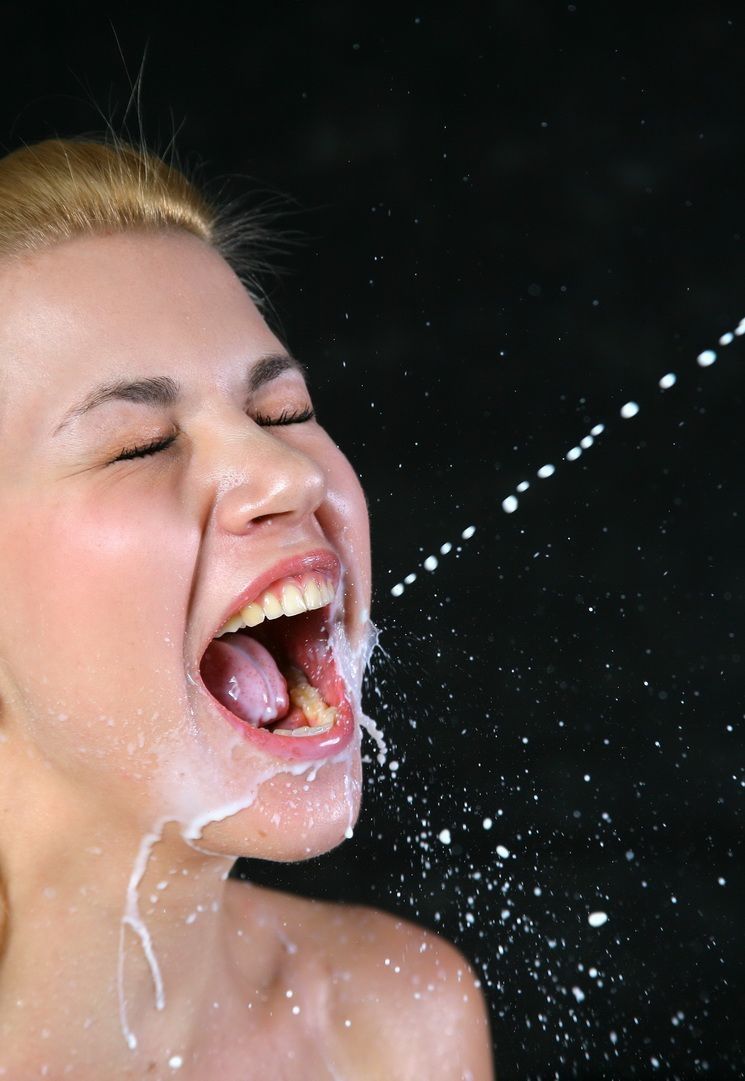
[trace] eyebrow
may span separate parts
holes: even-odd
[[[181,385],[170,376],[155,376],[132,381],[116,380],[99,385],[87,394],[83,400],[70,408],[52,433],[54,437],[73,420],[106,403],[117,400],[128,401],[149,406],[162,408],[176,404],[181,399]],[[305,377],[306,370],[300,361],[285,353],[263,355],[248,371],[246,381],[247,402],[263,386],[272,381],[284,372],[290,370],[298,371]]]

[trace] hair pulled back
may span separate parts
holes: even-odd
[[[256,276],[270,270],[269,259],[281,242],[276,233],[271,239],[267,226],[272,217],[270,202],[248,210],[239,208],[237,202],[209,195],[204,187],[181,166],[168,161],[147,148],[144,142],[137,145],[110,131],[103,135],[51,138],[13,150],[0,159],[0,261],[44,249],[77,236],[113,232],[186,230],[212,246],[232,267],[256,302],[262,304]]]
[[[114,232],[187,230],[213,247],[234,270],[255,302],[263,309],[267,302],[257,285],[257,277],[270,269],[269,258],[278,247],[276,234],[271,237],[266,226],[272,217],[270,204],[247,210],[219,197],[213,200],[196,180],[190,178],[182,167],[172,164],[148,149],[142,141],[138,146],[110,130],[104,135],[51,138],[13,150],[0,159],[0,265],[77,237]],[[9,913],[0,852],[0,957],[3,951]]]

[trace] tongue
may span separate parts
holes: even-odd
[[[228,633],[211,643],[204,656],[201,667],[202,676],[208,689],[226,708],[253,727],[259,727],[286,715],[290,706],[286,682],[270,653],[257,641],[241,633]]]

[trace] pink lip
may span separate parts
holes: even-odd
[[[336,591],[341,575],[341,565],[337,555],[328,549],[315,549],[297,556],[289,557],[274,564],[259,575],[233,600],[207,638],[201,645],[198,657],[200,661],[209,644],[228,619],[254,600],[274,582],[283,578],[314,571],[323,572],[332,578]]]
[[[198,662],[194,671],[195,681],[212,705],[248,742],[272,757],[290,761],[309,761],[322,759],[340,753],[351,743],[355,729],[354,712],[342,679],[330,656],[318,678],[326,701],[337,708],[336,722],[330,731],[316,736],[295,737],[278,735],[260,728],[252,728],[244,723],[227,709],[209,692],[201,677]],[[256,598],[274,582],[280,579],[314,571],[322,572],[332,578],[336,591],[341,577],[341,565],[337,556],[329,549],[316,549],[277,562],[254,579],[231,603],[200,650],[199,661],[215,635],[230,617]]]

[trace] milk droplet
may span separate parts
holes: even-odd
[[[496,846],[496,851],[499,856],[504,859],[508,858],[510,854],[509,850],[505,846],[500,844]]]
[[[572,447],[564,456],[567,461],[574,461],[580,458],[582,453],[593,445],[594,440],[605,431],[605,424],[597,423],[590,429],[590,434],[583,437],[577,446]],[[745,334],[745,316],[733,332],[724,332],[719,339],[720,344],[729,345],[738,336]],[[416,574],[412,572],[391,588],[391,594],[395,597],[400,597],[405,590],[405,585],[411,585],[416,579]],[[629,419],[636,416],[641,409],[636,401],[628,401],[620,408],[620,414],[623,419]],[[701,352],[697,358],[698,364],[703,367],[713,364],[717,358],[716,352],[710,348]],[[515,495],[509,495],[500,503],[505,513],[512,514],[518,509],[519,501]],[[675,373],[670,372],[662,376],[658,381],[659,387],[664,390],[671,388],[678,381]],[[547,464],[539,468],[536,475],[542,479],[552,476],[556,470],[554,465]],[[431,573],[440,565],[435,555],[429,555],[422,565]],[[461,532],[462,540],[469,540],[475,533],[477,527],[470,525]],[[530,486],[529,481],[523,480],[516,487],[516,491],[523,494]],[[449,541],[440,547],[440,555],[446,555],[454,548]],[[0,733],[0,741],[4,737]]]
[[[438,838],[443,844],[448,845],[451,843],[451,835],[449,829],[444,829],[439,833]]]
[[[182,1056],[178,1055],[173,1055],[168,1061],[168,1065],[173,1069],[179,1069],[183,1064],[183,1060]]]
[[[609,917],[606,912],[600,911],[589,913],[588,920],[589,925],[595,928],[603,925],[607,922]]]

